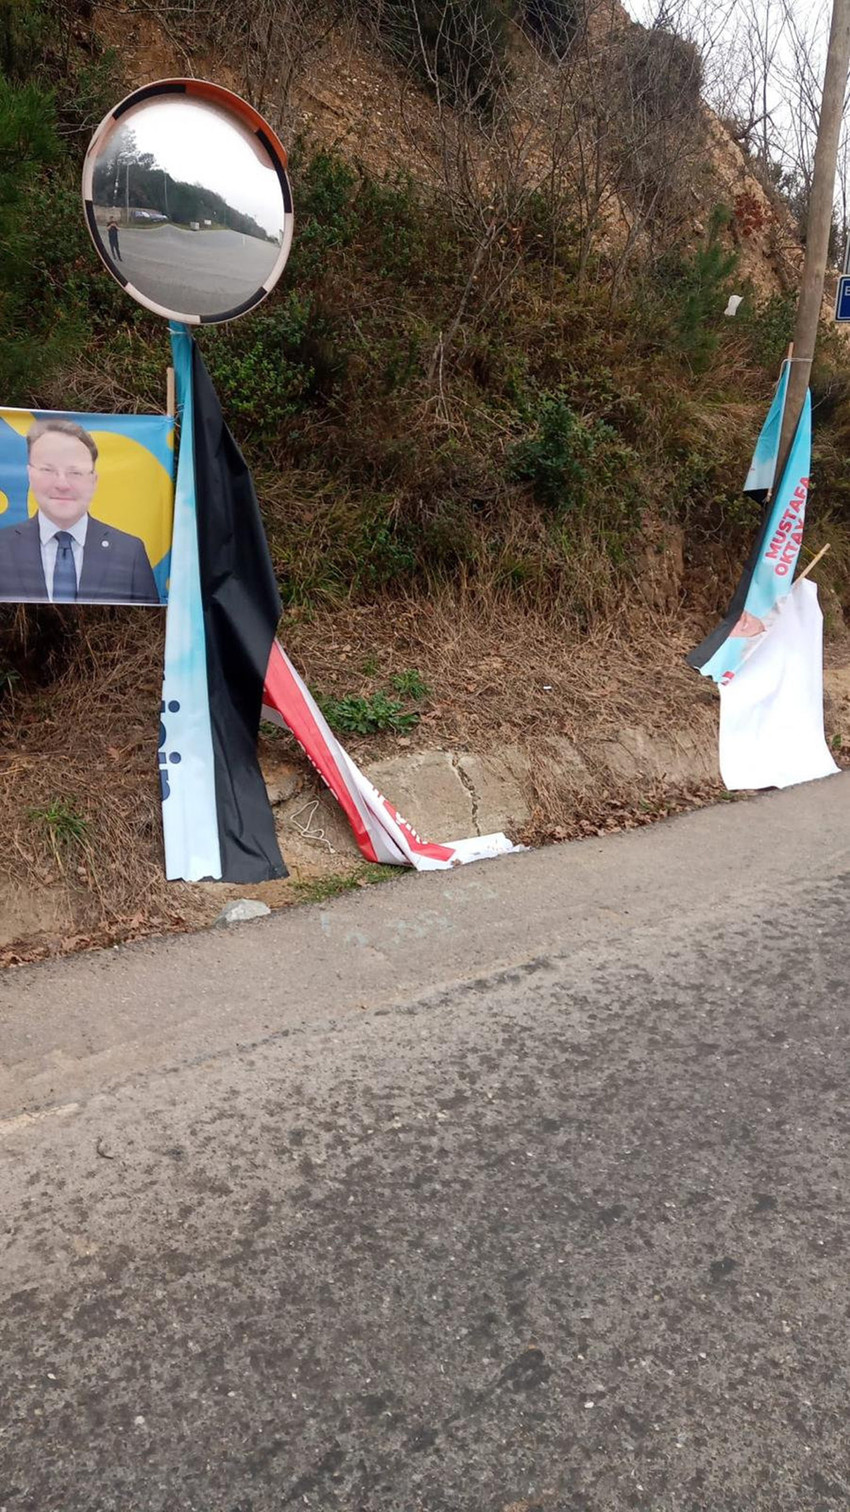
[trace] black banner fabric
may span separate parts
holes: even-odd
[[[284,877],[288,874],[279,849],[273,816],[256,753],[264,682],[281,608],[272,563],[250,472],[223,418],[220,404],[197,345],[193,342],[194,456],[201,589],[204,613],[209,701],[215,766],[216,799],[223,881],[252,883]]]

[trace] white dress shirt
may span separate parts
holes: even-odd
[[[54,523],[39,510],[38,515],[41,558],[47,590],[48,600],[53,603],[53,579],[58,547],[56,537],[59,531],[67,529],[72,538],[72,550],[78,590],[82,571],[83,556],[88,524],[88,513],[84,514],[74,525],[65,527]]]

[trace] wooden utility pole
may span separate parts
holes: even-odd
[[[808,386],[823,298],[824,283],[832,218],[838,148],[850,58],[850,0],[834,0],[807,225],[805,257],[793,341],[793,353],[777,462],[776,486],[781,479],[803,407]]]

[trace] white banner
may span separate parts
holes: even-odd
[[[824,737],[822,657],[823,622],[814,581],[801,578],[775,609],[766,632],[753,640],[742,665],[720,689],[720,769],[725,786],[729,791],[785,787],[832,775],[838,771]]]

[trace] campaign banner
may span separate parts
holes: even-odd
[[[0,601],[26,603],[107,603],[159,607],[168,601],[174,498],[174,421],[166,415],[105,415],[0,408]]]
[[[369,861],[428,870],[446,869],[466,863],[520,850],[501,832],[443,843],[424,840],[364,775],[338,741],[305,684],[278,641],[274,642],[267,670],[263,701],[263,718],[290,730],[346,814],[362,855]]]
[[[166,879],[171,880],[219,880],[222,875],[215,790],[215,774],[207,677],[205,636],[201,593],[195,482],[192,365],[192,339],[184,326],[171,325],[171,338],[180,435],[175,495],[170,596],[166,616],[164,667],[158,754],[161,792]]]
[[[690,665],[719,684],[726,684],[736,675],[775,620],[779,607],[791,588],[802,542],[811,465],[811,400],[808,392],[783,474],[767,506],[757,538],[725,619],[687,658]],[[755,451],[744,491],[760,501],[766,499],[773,482],[787,383],[787,363]]]
[[[785,787],[831,775],[838,771],[824,737],[822,657],[823,622],[816,586],[810,579],[800,579],[778,605],[769,635],[762,636],[735,677],[720,685],[720,773],[729,791]]]
[[[743,489],[744,494],[763,504],[771,494],[774,486],[780,439],[790,373],[790,360],[786,359],[782,364],[775,394],[758,438]]]

